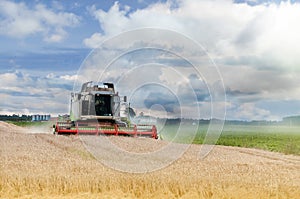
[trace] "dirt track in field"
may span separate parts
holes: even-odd
[[[102,164],[110,164],[117,168],[129,167],[138,169],[146,163],[145,168],[151,170],[163,161],[168,162],[168,158],[172,157],[172,153],[159,156],[146,156],[148,151],[154,152],[159,150],[159,154],[171,143],[150,139],[143,139],[120,137],[74,137],[57,136],[50,134],[41,134],[31,133],[32,130],[0,122],[0,198],[299,198],[300,192],[300,156],[286,155],[254,149],[249,149],[233,147],[216,146],[206,158],[199,160],[199,151],[202,145],[191,145],[183,155],[167,167],[164,163],[161,168],[153,172],[136,174],[117,171]],[[116,154],[102,143],[110,143],[123,151],[128,151],[137,154],[146,154],[145,158],[141,155],[138,163],[129,158],[125,159],[122,154]],[[174,149],[184,147],[184,145],[174,144]],[[86,148],[85,144],[89,144],[88,148],[95,156],[91,155]]]

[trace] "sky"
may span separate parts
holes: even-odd
[[[300,23],[300,1],[258,0],[144,0],[131,1],[95,0],[78,1],[74,0],[56,1],[23,1],[0,0],[0,114],[40,114],[49,113],[53,115],[68,113],[69,109],[70,94],[82,82],[92,80],[111,81],[115,83],[121,95],[128,95],[133,108],[138,112],[144,112],[159,116],[200,118],[223,117],[232,120],[280,120],[284,116],[300,115]],[[110,66],[105,68],[104,62]]]

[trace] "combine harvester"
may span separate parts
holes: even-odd
[[[89,135],[108,135],[140,137],[149,137],[157,139],[158,137],[156,125],[138,124],[128,124],[128,121],[121,121],[120,111],[121,107],[121,99],[117,91],[115,93],[114,84],[110,83],[95,84],[92,82],[87,82],[82,85],[81,91],[78,93],[71,93],[71,100],[70,117],[66,118],[62,121],[57,121],[54,127],[55,133],[59,135],[80,135],[84,134]],[[122,103],[127,104],[126,96],[122,99]],[[127,105],[127,109],[129,109]]]

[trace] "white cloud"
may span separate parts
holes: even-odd
[[[295,99],[300,100],[300,93],[298,92],[300,89],[300,79],[296,77],[298,76],[297,73],[289,73],[276,70],[262,69],[257,70],[257,69],[250,66],[220,66],[221,71],[224,81],[226,88],[229,89],[227,94],[230,96],[231,94],[234,95],[235,99],[238,99],[242,101],[254,101],[266,99],[284,99],[284,97],[287,97]]]
[[[12,85],[18,82],[16,82],[17,78],[17,75],[14,73],[2,73],[4,74],[0,74],[0,84],[1,86],[8,85]]]
[[[300,16],[300,3],[292,3],[288,0],[277,3],[259,4],[252,6],[246,3],[235,3],[229,0],[179,0],[171,1],[164,3],[160,2],[154,3],[145,8],[132,11],[122,8],[117,2],[106,12],[93,6],[88,10],[98,21],[103,32],[94,34],[89,38],[85,39],[84,44],[89,47],[95,47],[104,40],[129,30],[152,27],[157,28],[174,30],[191,38],[203,45],[208,51],[211,57],[216,60],[229,93],[229,99],[237,104],[230,113],[232,118],[246,118],[255,119],[272,118],[270,111],[258,108],[256,103],[265,100],[300,100],[300,82],[299,78],[300,72],[300,28],[298,20]],[[205,75],[210,75],[209,71],[201,71]],[[141,38],[145,35],[136,35]]]
[[[57,34],[53,34],[47,37],[45,37],[45,41],[50,42],[59,42],[63,40],[65,36],[65,35],[64,31],[63,33]]]
[[[61,77],[59,77],[53,74],[49,74],[45,77],[39,76],[33,76],[29,74],[22,72],[14,71],[16,72],[9,72],[0,74],[0,96],[2,100],[0,106],[0,113],[3,114],[20,113],[18,114],[39,113],[63,114],[68,112],[68,106],[70,92],[73,84],[72,80],[75,76],[66,75]]]
[[[234,113],[235,118],[243,119],[245,120],[249,120],[250,117],[251,119],[252,120],[262,120],[271,118],[273,119],[271,115],[270,111],[263,109],[255,107],[257,106],[253,103],[245,103],[241,105],[240,105]]]
[[[195,0],[177,0],[178,8],[172,8],[172,1],[167,1],[167,3],[157,3],[150,5],[144,9],[137,10],[133,12],[120,8],[120,4],[116,3],[106,12],[100,9],[93,7],[89,9],[90,13],[98,20],[104,34],[97,33],[91,36],[87,41],[86,45],[90,47],[98,46],[89,44],[99,44],[99,38],[110,37],[122,32],[138,28],[149,27],[154,27],[175,30],[192,38],[204,45],[215,58],[223,58],[227,56],[240,57],[252,57],[258,59],[261,65],[283,68],[289,67],[293,69],[299,69],[300,61],[296,53],[300,51],[300,45],[294,45],[300,42],[300,27],[297,19],[300,19],[300,4],[297,3],[293,4],[288,1],[278,4],[274,4],[251,6],[245,3],[236,4],[229,0],[218,0],[214,1],[206,0],[199,1]],[[243,60],[246,62],[252,60]]]
[[[108,12],[106,12],[100,9],[101,10],[96,10],[96,8],[97,7],[93,6],[89,8],[89,12],[98,20],[101,25],[102,29],[104,30],[107,35],[112,35],[119,32],[119,31],[123,29],[123,30],[128,29],[124,27],[126,27],[129,21],[129,19],[124,15],[128,14],[126,10],[120,10],[119,3],[117,2],[115,2],[113,6],[110,8]]]
[[[62,75],[64,76],[60,76],[60,78],[68,81],[74,81],[78,79],[78,75]]]
[[[81,18],[74,14],[62,11],[56,12],[48,8],[41,4],[37,4],[34,8],[30,8],[24,3],[17,3],[5,0],[0,2],[0,34],[5,35],[16,38],[22,38],[39,33],[41,33],[46,41],[51,42],[59,42],[64,39],[68,35],[64,29],[67,27],[72,27],[78,25]]]
[[[83,42],[87,47],[92,48],[97,48],[105,39],[105,37],[101,34],[99,33],[95,33],[89,38],[84,39],[84,42]]]

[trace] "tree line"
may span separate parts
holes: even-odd
[[[27,115],[21,114],[23,115],[16,114],[12,114],[14,115],[0,115],[0,121],[30,121],[32,120],[32,116],[31,115]]]

